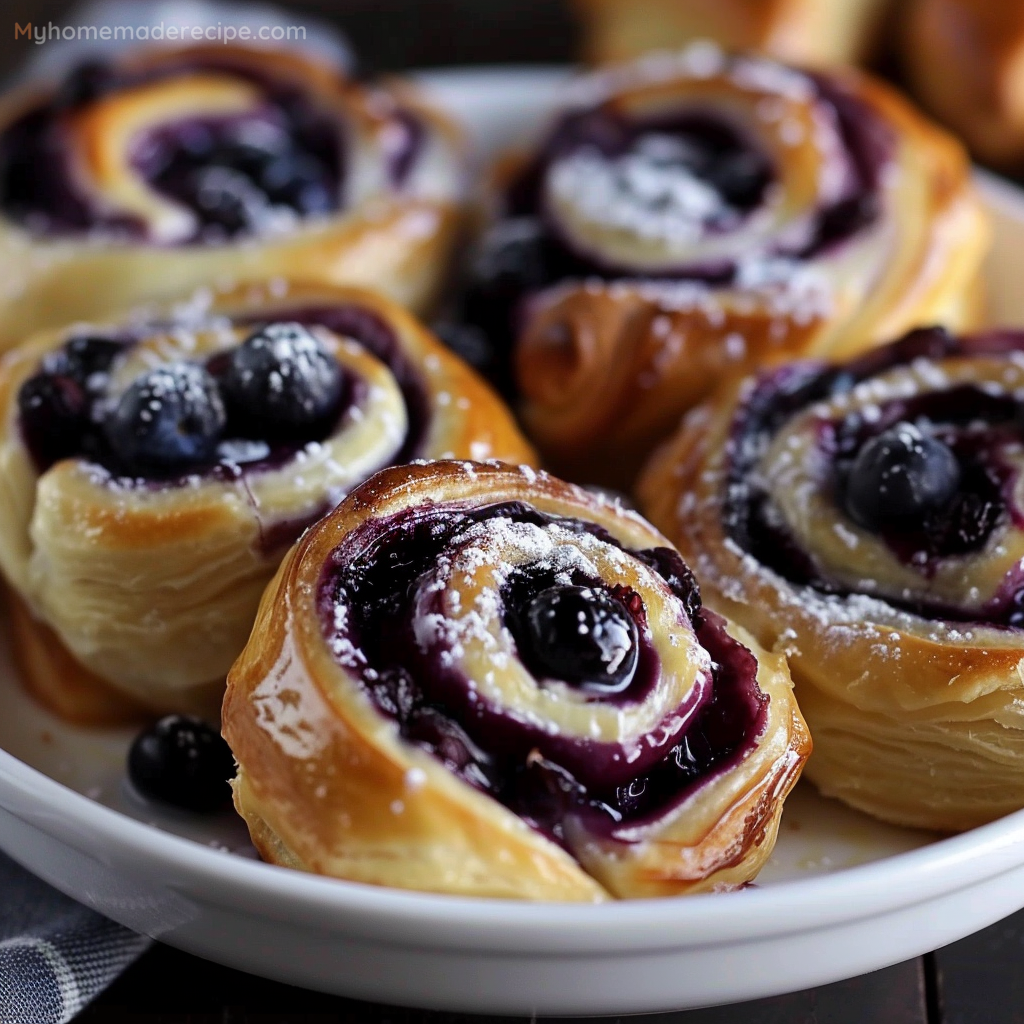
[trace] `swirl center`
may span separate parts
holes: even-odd
[[[514,629],[518,646],[538,674],[547,674],[583,689],[604,694],[619,694],[629,688],[638,664],[640,636],[636,623],[620,597],[602,588],[556,584],[539,591],[525,605]]]

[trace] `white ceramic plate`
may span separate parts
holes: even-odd
[[[75,730],[51,718],[23,695],[14,679],[7,644],[0,626],[0,847],[52,884],[117,921],[202,956],[266,976],[353,997],[432,1008],[513,1013],[616,1013],[680,1008],[746,999],[822,984],[907,959],[979,929],[1024,905],[1024,811],[953,839],[885,826],[820,797],[802,784],[787,804],[778,846],[757,887],[733,894],[591,906],[517,904],[414,894],[340,882],[256,862],[242,823],[230,814],[211,820],[162,812],[134,797],[124,783],[123,764],[131,732]],[[552,68],[430,72],[420,77],[472,129],[481,157],[501,141],[525,138],[549,109],[565,72]],[[1017,269],[1024,256],[1024,195],[985,175],[979,179],[996,219],[995,247],[988,273],[996,318],[1024,325],[1024,294]]]

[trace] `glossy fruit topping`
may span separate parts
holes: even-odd
[[[852,519],[869,530],[877,530],[888,522],[915,522],[946,505],[956,494],[961,475],[956,457],[947,445],[910,423],[902,422],[866,442],[854,460],[847,478],[845,490],[845,507]]]
[[[639,649],[638,626],[623,600],[603,588],[565,585],[555,585],[540,591],[527,604],[520,616],[523,627],[519,641],[526,657],[540,673],[596,693],[611,694],[622,692],[628,687],[636,671]]]

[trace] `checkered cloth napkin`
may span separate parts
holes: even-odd
[[[147,948],[151,940],[127,930],[66,897],[0,854],[0,1024],[60,1024],[70,1020]]]

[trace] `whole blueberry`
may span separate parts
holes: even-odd
[[[535,671],[597,693],[614,694],[624,691],[633,679],[639,656],[639,633],[636,623],[623,602],[602,588],[558,584],[544,589],[530,599],[521,615],[525,634],[519,638],[528,662]]]
[[[25,380],[18,393],[18,406],[22,435],[29,450],[40,469],[45,469],[57,461],[78,454],[82,440],[89,427],[89,402],[83,385],[70,376],[43,371]]]
[[[445,321],[433,325],[434,332],[445,345],[486,378],[492,379],[495,367],[495,350],[485,333],[478,327],[472,324],[449,322]]]
[[[213,461],[226,421],[224,406],[214,379],[202,366],[180,361],[155,369],[135,380],[122,395],[116,407],[103,423],[105,437],[120,467],[130,474],[141,476],[161,476],[196,468]]]
[[[337,204],[330,176],[325,167],[315,158],[305,154],[294,152],[287,152],[277,156],[262,169],[258,179],[260,186],[264,189],[272,203],[288,206],[303,216],[323,214],[331,211]]]
[[[231,236],[257,230],[268,214],[269,202],[267,195],[243,172],[216,164],[197,170],[187,179],[185,189],[204,227],[215,229],[215,235]]]
[[[198,811],[213,811],[229,803],[231,793],[228,781],[234,774],[234,760],[228,745],[216,731],[200,719],[181,715],[169,715],[143,732],[134,740],[128,755],[129,778],[137,790],[143,795],[183,809]]]
[[[298,323],[280,322],[266,325],[247,338],[232,354],[221,376],[221,385],[232,422],[233,431],[267,440],[317,440],[328,431],[337,415],[344,383],[343,373],[337,361],[324,344],[304,326]]]
[[[68,341],[47,360],[46,367],[49,371],[67,375],[85,387],[92,385],[98,377],[108,371],[117,355],[125,349],[123,342],[101,336],[81,335],[73,337]]]
[[[866,529],[875,530],[889,521],[899,524],[920,524],[924,517],[946,505],[956,493],[960,482],[960,468],[954,453],[946,444],[909,423],[901,422],[866,442],[854,459],[847,478],[845,492],[845,507],[851,518]]]
[[[538,218],[520,217],[499,221],[483,237],[471,265],[470,272],[471,287],[483,295],[506,301],[547,284],[548,274],[547,237],[546,229]]]

